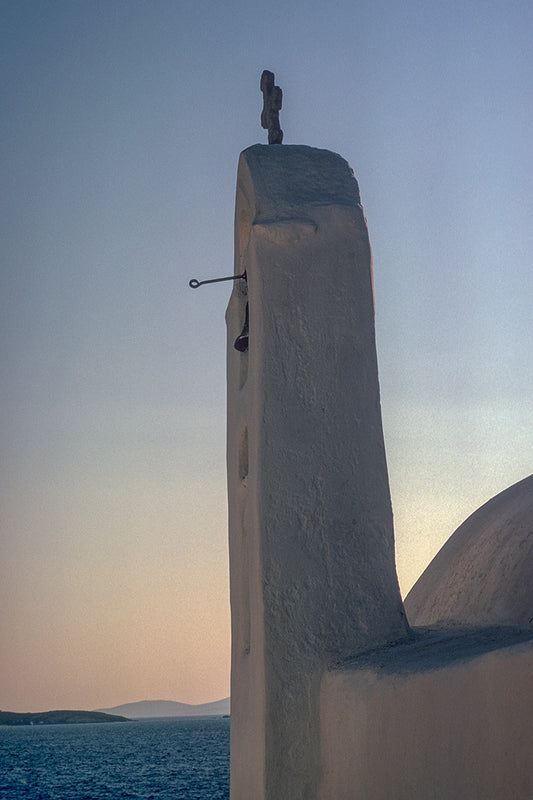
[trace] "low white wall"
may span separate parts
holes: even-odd
[[[325,673],[321,688],[321,732],[322,782],[318,797],[322,800],[531,800],[533,796],[533,641],[490,651],[474,657],[465,649],[466,662],[461,660],[462,642],[450,640],[451,652],[440,646],[441,667],[424,662],[424,645],[414,645],[411,659],[401,655],[396,672],[390,655],[388,664],[360,667],[351,666]]]

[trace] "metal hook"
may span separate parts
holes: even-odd
[[[196,279],[191,279],[189,282],[189,287],[194,289],[204,284],[213,283],[232,280],[242,279],[246,280],[246,271],[240,275],[236,275],[220,278],[212,279],[208,279],[200,281]]]

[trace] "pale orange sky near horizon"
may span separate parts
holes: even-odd
[[[260,126],[262,69],[272,69],[284,92],[281,119],[285,143],[327,148],[347,158],[358,180],[373,251],[377,339],[383,418],[395,522],[398,574],[404,594],[453,530],[484,501],[532,472],[533,433],[530,418],[533,354],[529,346],[533,292],[532,48],[533,6],[524,0],[441,4],[435,0],[339,1],[334,8],[314,0],[264,4],[238,0],[231,10],[207,0],[94,0],[91,4],[24,0],[0,7],[4,95],[0,110],[2,129],[0,379],[0,709],[15,711],[110,707],[147,698],[202,704],[229,696],[230,636],[225,469],[225,309],[230,291],[226,284],[190,291],[187,280],[233,273],[233,213],[237,164],[241,149],[267,138]]]

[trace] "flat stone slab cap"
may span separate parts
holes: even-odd
[[[301,145],[286,145],[280,146],[254,145],[241,152],[239,168],[241,171],[246,163],[253,176],[255,211],[255,221],[278,220],[301,214],[302,207],[332,205],[356,206],[360,204],[359,188],[350,165],[339,155],[327,150]]]

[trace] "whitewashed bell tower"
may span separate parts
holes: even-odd
[[[371,252],[357,183],[347,162],[332,152],[304,146],[255,145],[241,153],[238,170],[235,221],[235,274],[247,276],[236,280],[227,311],[228,344],[227,367],[228,407],[227,451],[232,631],[231,800],[299,800],[314,798],[320,781],[318,700],[321,678],[328,666],[406,635],[407,628],[395,570],[392,514],[382,430],[375,342]]]

